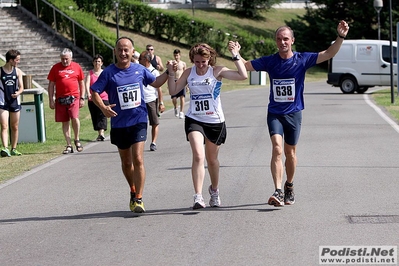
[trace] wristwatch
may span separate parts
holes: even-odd
[[[232,60],[235,61],[239,61],[240,60],[240,56],[238,55],[236,55],[232,57]]]

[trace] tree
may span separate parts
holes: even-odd
[[[259,9],[264,9],[268,10],[273,6],[271,5],[277,4],[282,2],[282,0],[231,0],[232,4],[235,8],[235,10],[237,13],[246,17],[253,18],[257,18],[259,15]]]
[[[340,20],[348,21],[350,28],[347,39],[378,39],[378,20],[377,13],[373,6],[373,0],[343,1],[345,0],[314,0],[313,2],[318,8],[313,8],[306,4],[306,14],[286,23],[289,26],[295,31],[295,46],[298,51],[321,51],[327,48],[336,37],[336,31],[337,25]],[[381,29],[381,39],[389,40],[389,0],[384,0],[384,6],[380,13]],[[399,18],[398,14],[399,6],[399,0],[392,0],[393,18],[395,25]]]

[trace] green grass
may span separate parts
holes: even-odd
[[[285,21],[289,21],[305,14],[306,13],[305,9],[273,9],[269,12],[263,11],[260,14],[260,18],[256,20],[245,18],[236,15],[234,11],[229,9],[225,10],[215,9],[195,9],[194,16],[191,9],[183,9],[181,10],[170,10],[165,12],[172,13],[181,13],[186,15],[193,19],[199,18],[204,19],[205,17],[207,22],[214,24],[214,28],[223,30],[232,34],[234,34],[238,31],[248,31],[255,35],[269,37],[273,37],[275,29],[276,29],[280,26],[285,25]]]
[[[379,106],[386,109],[391,116],[397,121],[399,121],[399,100],[397,87],[394,87],[394,103],[391,103],[391,89],[385,89],[377,91],[372,94],[372,97],[378,106]]]
[[[61,123],[56,123],[54,117],[54,110],[49,109],[48,99],[47,95],[43,95],[44,103],[45,122],[46,130],[46,141],[43,143],[18,143],[17,149],[24,154],[21,156],[11,156],[13,157],[0,158],[0,183],[26,171],[30,170],[33,167],[48,161],[61,155],[66,145],[62,132]],[[97,136],[97,132],[93,130],[90,115],[87,106],[87,100],[85,107],[80,109],[80,119],[81,123],[80,140],[84,146],[87,142],[93,141]],[[23,102],[29,102],[33,101],[33,95],[23,95]],[[71,130],[71,136],[73,136],[72,129]],[[21,131],[21,124],[19,128]]]

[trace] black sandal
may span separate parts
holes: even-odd
[[[73,147],[71,145],[67,145],[69,146],[66,146],[64,152],[63,150],[63,154],[67,154],[75,152],[73,151]]]
[[[76,149],[78,152],[82,152],[83,151],[83,147],[80,142],[80,140],[76,140],[74,141],[76,148]]]
[[[97,139],[95,140],[100,141],[104,141],[105,139],[106,138],[102,135],[98,135]]]

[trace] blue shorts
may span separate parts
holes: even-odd
[[[10,102],[5,102],[5,104],[4,105],[0,105],[0,109],[2,109],[11,112],[19,112],[21,110],[21,106],[18,101],[17,99],[14,99]]]
[[[284,137],[284,141],[288,144],[293,146],[297,144],[299,139],[301,127],[302,119],[302,111],[297,112],[289,114],[282,115],[270,113],[267,114],[267,121],[269,132],[270,137],[276,134],[278,134]]]
[[[130,148],[133,144],[140,142],[146,141],[147,137],[147,123],[140,123],[133,126],[124,128],[111,128],[110,135],[110,139],[112,144],[116,145],[119,149],[126,149]]]

